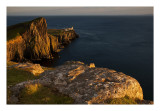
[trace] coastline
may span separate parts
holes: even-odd
[[[45,40],[48,41],[50,41],[49,45],[48,43],[44,46],[50,47],[46,49],[49,51],[47,52],[42,52],[39,50],[43,50],[44,47],[39,47],[41,48],[37,47],[38,48],[34,51],[35,53],[35,54],[28,58],[26,60],[26,57],[28,57],[28,53],[27,55],[21,53],[24,51],[24,52],[27,51],[20,48],[21,51],[18,50],[19,51],[18,54],[18,56],[13,54],[15,57],[12,58],[19,57],[18,58],[18,59],[16,58],[16,60],[21,61],[26,61],[30,60],[33,61],[34,59],[39,60],[48,59],[53,60],[51,59],[55,57],[54,53],[55,54],[61,50],[58,50],[63,48],[73,40],[78,37],[77,36],[75,33],[76,32],[71,31],[67,32],[64,32],[64,29],[60,30],[54,29],[48,29],[47,32],[45,28],[45,31],[43,32],[42,30],[41,34],[43,35],[44,33],[45,37],[46,37],[50,38]],[[13,41],[13,42],[8,45],[6,46],[8,47],[12,50],[13,50],[13,43],[15,45],[19,42],[19,38],[18,37],[18,42]],[[34,30],[34,24],[33,27],[31,27],[33,30],[33,32],[37,32],[37,30]],[[23,35],[20,39],[21,42],[22,40],[24,37],[22,37],[26,34],[21,34]],[[35,41],[36,43],[38,39],[42,38],[41,37],[41,36],[37,38],[37,40],[35,39],[34,43]],[[20,43],[20,46],[18,44],[18,48],[21,47],[22,46]],[[53,37],[56,36],[57,38],[53,40]],[[42,40],[41,42],[39,42],[37,43],[43,44]],[[7,53],[7,55],[9,55],[11,54],[8,54],[8,50]],[[42,23],[44,22],[41,23],[44,24],[46,22]],[[57,44],[55,47],[55,43]],[[47,57],[49,54],[49,58]],[[18,53],[16,52],[17,50],[15,49],[16,50],[15,52]],[[40,54],[43,53],[43,55]],[[22,44],[24,43],[23,41]],[[41,22],[41,20],[39,21]],[[46,27],[46,25],[44,26]],[[12,45],[9,45],[11,44],[12,44]],[[9,59],[8,61],[10,61]],[[147,104],[149,104],[148,102]],[[27,38],[28,40],[28,37]],[[53,41],[55,42],[52,42]],[[59,42],[60,41],[62,42]],[[11,46],[11,48],[10,47]]]

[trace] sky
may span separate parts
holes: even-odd
[[[7,15],[10,16],[32,16],[41,15],[46,16],[63,15],[153,15],[153,7],[7,7]]]

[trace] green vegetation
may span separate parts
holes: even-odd
[[[40,78],[38,77],[40,76],[35,76],[30,72],[26,70],[24,70],[17,68],[8,67],[7,70],[7,86],[14,85],[21,82],[31,80]],[[8,61],[7,64],[7,66],[11,66],[17,64],[17,63],[12,61]],[[50,67],[42,67],[43,70],[54,70],[54,68]]]
[[[7,41],[15,38],[18,36],[22,35],[27,29],[27,27],[28,27],[30,22],[23,22],[25,23],[21,23],[7,27]]]
[[[50,88],[42,86],[43,85],[32,85],[32,84],[27,87],[25,87],[22,91],[19,96],[20,99],[19,104],[71,104],[73,103],[73,99],[67,96],[51,90]],[[11,86],[21,82],[31,80],[40,78],[38,77],[40,76],[35,76],[31,73],[27,71],[16,68],[7,67],[7,103],[10,104],[10,100],[9,99],[12,94],[8,86]],[[7,61],[7,66],[10,66],[18,63],[10,61],[8,63]],[[53,70],[54,68],[41,67],[45,70]]]
[[[31,85],[22,90],[22,93],[18,96],[20,96],[20,102],[18,103],[23,104],[71,104],[73,103],[73,99],[72,99],[69,97],[65,95],[60,94],[57,92],[51,90],[50,88],[39,85]]]
[[[40,17],[37,18],[32,20],[31,22],[39,22],[39,20],[44,19],[46,18]]]
[[[110,99],[106,100],[106,103],[109,104],[139,104],[136,102],[137,101],[133,99],[128,97],[129,96],[124,96],[126,97],[120,98]]]
[[[47,30],[48,34],[51,34],[53,36],[57,36],[61,35],[65,33],[69,33],[74,31],[70,30],[71,31],[65,31],[62,29],[49,29]]]
[[[18,36],[22,35],[28,28],[31,23],[34,22],[39,22],[39,20],[40,20],[44,17],[40,17],[35,19],[34,20],[25,22],[10,26],[7,27],[7,41],[15,38]]]
[[[39,76],[34,76],[32,73],[22,70],[14,68],[7,68],[7,86],[14,85],[21,82],[31,80],[39,78],[37,77]]]
[[[32,80],[38,78],[38,76],[34,76],[32,73],[22,70],[14,68],[7,68],[7,103],[9,103],[9,98],[11,94],[10,90],[9,90],[8,86],[11,86],[24,81]],[[7,62],[8,67],[9,66],[17,63],[11,62]]]
[[[51,34],[52,36],[56,36],[60,35],[64,33],[64,30],[60,29],[48,29],[47,33],[48,31],[48,34]]]

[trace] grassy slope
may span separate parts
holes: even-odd
[[[54,36],[58,36],[64,33],[64,30],[62,29],[49,29],[47,30],[48,34],[50,34]]]
[[[39,76],[35,76],[29,72],[22,70],[14,68],[7,68],[7,86],[14,85],[21,82],[30,80],[35,79],[39,78],[37,77]]]
[[[27,86],[24,90],[23,88],[21,95],[20,93],[21,100],[20,98],[20,104],[69,104],[73,103],[73,99],[65,95],[63,95],[57,92],[53,91],[49,88],[43,86],[39,86],[33,93],[28,93],[33,91],[30,91],[31,89],[32,88],[27,88]],[[34,90],[34,87],[36,86],[31,86],[33,87],[32,90]]]
[[[20,23],[15,25],[9,26],[7,28],[7,41],[8,41],[17,37],[18,36],[22,35],[27,29],[29,25],[31,22],[23,22],[25,23]]]
[[[19,94],[20,100],[19,104],[69,104],[73,103],[73,99],[65,95],[60,94],[57,92],[53,91],[49,88],[42,86],[38,88],[37,92],[32,94],[28,94],[27,91],[28,90],[27,88],[23,89],[20,95]],[[8,86],[11,86],[21,82],[35,79],[39,78],[39,76],[35,76],[31,73],[26,71],[15,68],[7,68],[7,103],[10,104],[9,98],[11,94],[10,90],[9,90]],[[16,64],[18,63],[14,62],[9,61],[8,63],[7,61],[7,66],[10,66]],[[48,70],[52,69],[53,71],[53,68],[49,68],[43,67],[44,70]]]
[[[41,17],[34,19],[34,20],[21,23],[10,26],[7,27],[7,41],[8,41],[17,37],[18,36],[22,35],[28,28],[29,26],[32,22],[36,22],[40,19],[42,19],[42,17]]]
[[[50,34],[54,36],[58,36],[63,34],[66,33],[66,34],[74,31],[65,31],[62,29],[49,29],[47,30],[48,34]]]
[[[32,22],[36,22],[40,19],[42,18],[40,17],[36,19],[34,19],[34,20],[21,23],[10,26],[7,27],[7,41],[8,41],[17,37],[18,36],[22,35],[27,29],[31,23]],[[65,30],[57,29],[48,29],[48,33],[54,36],[60,35],[65,32],[63,31]]]

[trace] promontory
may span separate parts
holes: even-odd
[[[54,56],[59,50],[62,46],[70,43],[71,41],[72,40],[78,37],[78,36],[74,30],[72,28],[68,30],[62,29],[47,29],[47,25],[46,21],[47,20],[42,17],[26,22],[17,24],[12,26],[7,27],[7,61],[13,60],[16,61],[24,61],[28,60],[32,61],[33,60],[50,59],[54,58]]]

